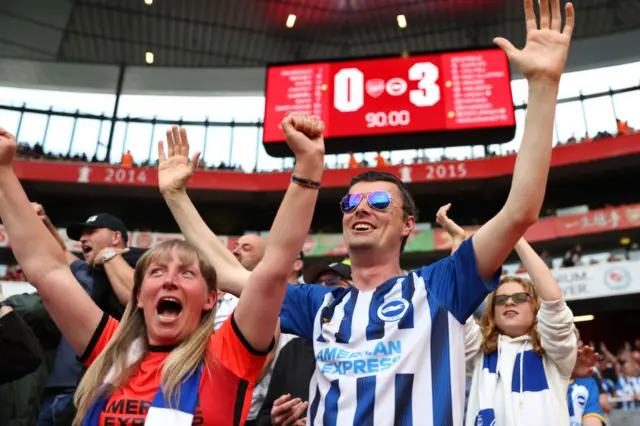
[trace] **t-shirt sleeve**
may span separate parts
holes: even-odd
[[[268,350],[264,351],[259,351],[253,348],[241,333],[232,314],[222,325],[218,330],[214,332],[209,341],[208,353],[225,368],[236,376],[249,382],[255,384],[268,355],[275,343],[274,340]]]
[[[85,351],[79,359],[84,366],[89,367],[105,348],[110,340],[116,332],[119,325],[119,322],[105,313],[104,313],[102,318],[91,339]]]
[[[91,277],[91,273],[90,266],[85,262],[81,260],[75,260],[70,266],[71,271],[75,278],[85,291],[91,295],[93,290],[93,280],[89,277]]]
[[[310,341],[314,340],[313,339],[314,319],[323,302],[326,295],[331,292],[331,288],[318,285],[310,284],[295,285],[289,284],[287,289],[280,316],[281,332],[295,335]]]
[[[447,257],[413,272],[423,279],[427,290],[463,325],[466,321],[485,299],[489,293],[497,287],[501,274],[501,267],[492,276],[485,280],[479,274],[471,238],[464,241],[453,255]]]
[[[590,417],[596,417],[600,419],[605,424],[604,414],[601,408],[599,400],[599,390],[596,382],[593,378],[588,381],[588,397],[587,401],[583,415],[583,419]]]
[[[89,266],[83,261],[78,259],[71,264],[70,267],[71,270],[74,275],[78,273],[79,271],[84,270],[88,270]]]

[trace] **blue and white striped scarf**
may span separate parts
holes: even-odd
[[[148,411],[145,421],[145,426],[191,426],[192,424],[198,400],[198,392],[202,373],[203,365],[201,364],[198,368],[195,373],[183,380],[180,386],[179,398],[178,402],[172,400],[174,408],[169,408],[168,403],[170,398],[165,395],[160,385]],[[109,399],[109,396],[101,396],[96,399],[89,409],[83,421],[82,426],[99,426],[101,413],[105,410]],[[133,364],[139,357],[141,353],[141,345],[136,341],[128,355],[128,361],[129,365]],[[111,380],[115,377],[115,373],[112,368],[105,380],[102,386],[108,386]]]
[[[496,393],[497,383],[497,376],[498,352],[483,355],[483,368],[481,373],[479,399],[479,411],[476,416],[474,422],[474,426],[488,426],[495,425],[495,421],[494,398]]]
[[[495,398],[503,398],[505,403],[504,410],[512,411],[518,425],[527,426],[553,426],[558,424],[554,416],[554,406],[547,380],[543,363],[543,358],[534,351],[530,343],[526,341],[520,346],[513,365],[501,369],[502,357],[501,339],[499,338],[497,351],[483,356],[483,367],[480,375],[479,390],[479,406],[472,426],[494,426],[496,421]],[[502,395],[497,395],[499,390],[497,386],[501,371],[507,370],[512,374],[510,379],[504,378],[506,386],[501,389]],[[506,419],[501,419],[501,423],[505,423]],[[504,416],[504,412],[497,415]]]

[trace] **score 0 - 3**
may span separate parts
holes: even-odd
[[[370,96],[377,98],[385,92],[389,95],[395,97],[404,95],[408,89],[408,84],[405,79],[398,77],[385,81],[381,79],[370,79],[365,84],[363,72],[357,68],[345,68],[336,73],[334,80],[334,108],[341,112],[355,112],[364,106],[364,99],[365,91]],[[417,89],[409,90],[409,100],[415,107],[431,107],[441,99],[440,88],[436,82],[439,76],[439,70],[434,64],[427,62],[420,62],[411,66],[408,71],[408,81],[417,81]],[[366,112],[365,116],[367,128],[406,126],[411,123],[411,113],[405,109],[397,111]]]

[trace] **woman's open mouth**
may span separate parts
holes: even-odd
[[[159,300],[156,308],[157,314],[160,319],[164,321],[171,321],[176,319],[180,314],[182,310],[182,305],[180,301],[175,298],[171,297],[164,297]]]

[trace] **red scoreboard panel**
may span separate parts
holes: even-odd
[[[438,53],[412,56],[304,64],[270,66],[267,70],[265,114],[263,140],[266,151],[274,156],[290,156],[282,131],[278,125],[288,112],[299,112],[320,116],[326,125],[325,138],[327,153],[339,153],[407,149],[509,142],[515,134],[515,118],[511,91],[509,65],[505,54],[499,48],[470,51]]]

